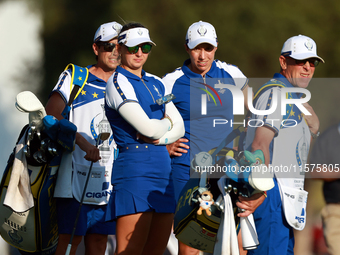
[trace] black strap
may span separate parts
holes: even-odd
[[[74,85],[74,86],[71,92],[69,100],[67,105],[70,106],[71,106],[71,105],[76,97],[76,96],[78,92],[81,87],[77,85]]]

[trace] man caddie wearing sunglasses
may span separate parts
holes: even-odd
[[[85,84],[71,106],[71,111],[69,120],[77,126],[76,145],[73,152],[71,166],[68,170],[70,187],[63,182],[63,189],[70,190],[70,194],[62,194],[57,199],[57,206],[59,238],[56,255],[64,255],[73,233],[73,227],[78,215],[78,208],[81,208],[77,225],[72,242],[71,254],[75,254],[80,242],[84,236],[86,254],[92,254],[105,255],[107,236],[115,234],[115,222],[105,222],[103,218],[112,189],[110,184],[112,165],[116,150],[115,142],[111,140],[99,145],[99,150],[95,145],[99,135],[103,130],[102,120],[106,119],[103,109],[106,83],[113,72],[120,63],[119,55],[116,49],[118,35],[122,26],[116,22],[109,22],[101,25],[96,32],[93,41],[92,48],[97,60],[96,64],[87,66],[89,73]],[[71,97],[72,83],[72,70],[68,69],[61,74],[58,81],[51,94],[46,107],[47,114],[55,116],[59,120],[64,117],[60,115]],[[90,166],[93,166],[87,188],[85,193],[85,186],[86,178],[89,172]],[[57,178],[61,178],[60,169]],[[81,205],[83,191],[85,195]],[[81,68],[82,72],[87,69]],[[80,78],[75,76],[74,80]],[[112,131],[108,128],[107,132]]]
[[[289,171],[274,171],[274,177],[275,186],[267,192],[267,197],[261,205],[254,211],[254,217],[260,244],[256,250],[248,251],[248,255],[261,254],[261,255],[288,254],[294,254],[294,238],[293,229],[302,230],[306,222],[306,213],[307,193],[304,189],[304,175],[311,139],[318,137],[319,122],[318,118],[310,105],[306,103],[303,105],[311,115],[305,115],[294,104],[286,106],[286,113],[282,116],[280,108],[270,114],[261,116],[252,114],[251,119],[264,122],[263,126],[248,126],[245,149],[252,151],[259,149],[263,151],[265,158],[265,163],[275,169],[279,167],[297,169]],[[254,108],[258,110],[265,110],[272,107],[272,95],[279,93],[285,88],[307,88],[317,66],[319,62],[325,61],[317,55],[315,41],[307,36],[300,35],[289,38],[284,44],[279,59],[281,69],[280,73],[276,73],[272,79],[261,87],[255,94],[253,102]],[[304,94],[292,92],[285,95],[287,99],[300,99]],[[270,120],[277,119],[277,124]]]

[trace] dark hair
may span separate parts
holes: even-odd
[[[139,23],[135,22],[129,22],[131,23],[124,24],[120,32],[121,33],[127,30],[134,28],[140,27],[145,28],[145,26]]]
[[[145,26],[139,23],[135,22],[131,22],[129,23],[128,23],[124,25],[123,26],[119,34],[120,35],[121,33],[130,29],[135,28],[141,27],[142,28],[146,28]],[[119,36],[118,37],[118,42],[119,40]]]

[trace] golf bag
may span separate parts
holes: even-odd
[[[221,219],[221,211],[218,206],[219,206],[218,200],[210,207],[211,215],[209,216],[204,212],[200,215],[196,213],[199,208],[199,204],[195,202],[200,194],[200,183],[204,177],[200,178],[190,178],[190,179],[182,190],[177,206],[174,219],[174,233],[177,239],[189,246],[208,253],[213,253],[216,240],[217,234]],[[207,178],[206,181],[209,187],[210,192],[212,193],[215,200],[221,195],[217,185],[218,178],[213,178]],[[236,202],[238,195],[234,193],[230,193],[233,204],[235,222],[237,230],[239,224],[240,218],[236,216],[237,210]],[[224,149],[216,157],[224,157],[226,153],[234,153],[234,150],[230,149]],[[233,187],[240,187],[240,184],[230,180],[230,183],[232,183]]]
[[[3,175],[0,187],[0,197],[1,201],[0,208],[1,222],[0,233],[3,239],[11,245],[19,250],[21,254],[53,254],[56,248],[58,239],[58,231],[55,200],[53,198],[53,193],[57,170],[59,165],[60,158],[56,156],[48,163],[41,164],[32,159],[27,161],[27,169],[30,173],[31,189],[34,200],[34,206],[28,210],[23,212],[16,212],[9,207],[4,205],[4,200],[6,195],[12,172],[13,163],[15,156],[15,150],[9,157],[8,163]],[[27,136],[29,126],[27,125],[23,128],[18,141]],[[34,149],[34,143],[38,142],[37,138],[33,138],[31,145],[31,152],[35,153],[38,149]]]
[[[218,187],[217,182],[224,174],[220,172],[215,175],[205,175],[201,173],[199,177],[192,177],[186,184],[181,193],[178,201],[174,219],[174,233],[178,240],[187,245],[196,249],[209,253],[213,253],[214,248],[216,241],[217,233],[220,225],[221,217],[221,208],[219,208],[219,201],[221,193]],[[231,148],[223,147],[241,134],[236,130],[222,142],[218,148],[215,148],[208,152],[214,158],[214,165],[223,165],[226,154],[234,157],[238,152]],[[202,191],[206,186],[212,194],[215,201],[215,203],[210,206],[211,215],[209,216],[204,212],[201,214],[197,214],[200,205],[197,201],[202,192]],[[236,216],[237,209],[236,202],[238,195],[232,192],[230,194],[233,204],[235,224],[237,229],[240,221],[239,217]],[[228,180],[235,188],[242,189],[241,184],[237,183],[232,180]],[[193,171],[193,163],[190,170]]]
[[[76,130],[76,126],[65,119],[59,121],[52,116],[46,114],[43,106],[33,93],[26,91],[17,95],[17,99],[16,106],[20,111],[29,113],[29,123],[22,129],[15,147],[8,160],[7,165],[2,177],[0,187],[0,234],[4,240],[12,246],[18,249],[21,254],[26,255],[41,255],[54,254],[58,243],[58,231],[56,207],[56,202],[53,197],[59,165],[64,151],[72,151],[74,147]],[[78,95],[85,84],[88,76],[88,69],[69,64],[64,70],[70,69],[72,74],[72,85],[73,87],[70,99],[63,112],[67,116],[71,104]],[[15,189],[17,197],[12,195],[13,187],[13,182],[16,183]],[[17,201],[21,204],[23,206],[17,206]],[[19,165],[20,172],[17,171]]]
[[[253,178],[254,174],[251,167],[258,167],[264,164],[264,157],[262,151],[258,150],[254,152],[244,151],[237,151],[225,146],[235,139],[236,137],[245,135],[238,129],[234,130],[222,141],[218,147],[213,149],[208,152],[201,152],[195,155],[191,163],[192,176],[184,188],[178,201],[174,221],[174,232],[178,240],[187,245],[202,251],[211,253],[218,254],[223,250],[230,249],[231,254],[239,254],[236,234],[239,230],[239,225],[242,229],[243,248],[248,250],[252,249],[256,249],[259,244],[257,236],[255,224],[252,215],[239,218],[237,215],[239,209],[235,206],[239,196],[249,197],[253,194],[267,190],[272,188],[274,184],[273,180],[269,178],[265,181],[259,182],[257,178]],[[246,170],[240,171],[240,167],[239,162]],[[239,140],[239,148],[243,146],[240,145],[243,141]]]

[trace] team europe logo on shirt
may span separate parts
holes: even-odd
[[[154,90],[156,91],[159,97],[163,97],[162,96],[159,91],[157,87],[154,85],[153,86]]]

